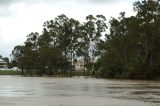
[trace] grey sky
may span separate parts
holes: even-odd
[[[27,35],[31,32],[37,32],[41,33],[42,29],[42,26],[45,21],[52,19],[58,15],[62,14],[66,14],[69,18],[70,17],[83,21],[87,15],[91,14],[95,15],[98,14],[102,14],[106,16],[107,20],[109,20],[111,16],[116,17],[118,17],[120,12],[125,11],[127,16],[134,14],[132,5],[135,0],[0,0],[0,51],[0,55],[9,57],[14,46],[21,44],[25,41]]]

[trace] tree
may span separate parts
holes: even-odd
[[[65,67],[68,67],[64,64],[65,62],[67,66],[68,61],[67,63],[69,56],[68,58],[69,47],[71,40],[70,41],[71,30],[69,26],[70,22],[69,24],[69,18],[63,14],[55,18],[55,20],[51,20],[44,23],[44,35],[42,35],[48,39],[48,42],[45,44],[49,44],[45,46],[47,46],[47,48],[54,48],[58,50],[59,51],[60,51],[59,55],[61,56],[58,56],[64,58],[63,62],[61,59],[61,68],[67,75],[67,71]]]
[[[3,58],[1,54],[0,57],[1,60]]]
[[[50,47],[57,49],[60,53],[58,54],[60,54],[62,58],[66,58],[62,61],[61,60],[62,66],[61,64],[61,69],[63,69],[67,75],[67,71],[66,69],[72,65],[70,64],[74,65],[74,61],[76,56],[77,46],[78,46],[79,30],[79,21],[76,20],[72,18],[70,19],[66,16],[63,14],[57,17],[53,20],[48,21],[44,23],[44,28],[45,26],[46,33],[51,42],[49,43],[51,44]],[[66,65],[63,64],[66,63]],[[71,75],[71,72],[70,73]]]
[[[143,45],[145,49],[145,56],[143,64],[145,72],[146,77],[151,79],[157,75],[157,73],[155,72],[158,68],[159,71],[159,48],[159,44],[160,38],[159,40],[160,29],[159,31],[160,25],[160,1],[158,0],[144,0],[141,2],[135,2],[134,4],[134,8],[137,13],[136,17],[141,20],[140,24],[141,28],[141,31],[144,37]]]
[[[32,71],[37,70],[37,74],[39,74],[39,60],[38,62],[39,58],[39,54],[38,47],[39,49],[38,44],[39,34],[37,32],[33,33],[34,32],[30,33],[31,34],[27,35],[27,39],[25,43],[25,47],[24,54],[25,54],[24,56],[26,59],[25,58],[26,62],[26,67],[30,74],[32,75]]]
[[[102,53],[101,57],[98,62],[102,64],[100,67],[102,71],[101,71],[103,76],[114,78],[131,78],[148,79],[152,79],[158,77],[159,71],[159,64],[160,66],[159,59],[159,35],[160,29],[159,31],[160,26],[159,21],[160,13],[159,8],[160,6],[159,1],[145,0],[137,2],[134,3],[134,10],[138,13],[136,14],[138,15],[125,18],[125,13],[121,13],[121,15],[118,19],[112,18],[110,21],[110,32],[111,33],[106,36],[106,40],[105,42],[101,42],[99,46],[103,54]]]
[[[12,63],[15,67],[16,66],[22,70],[22,75],[24,75],[24,66],[25,68],[24,59],[24,53],[23,55],[24,51],[24,46],[18,45],[19,46],[15,46],[12,52]]]
[[[81,38],[80,47],[81,49],[79,50],[82,57],[83,55],[84,59],[84,65],[88,70],[92,71],[93,69],[94,58],[96,55],[95,56],[97,46],[97,42],[98,44],[101,40],[101,38],[106,32],[107,26],[105,20],[106,22],[106,18],[102,15],[98,15],[95,17],[92,15],[90,15],[86,17],[87,22],[86,22],[82,25],[81,26]],[[89,71],[86,73],[89,74]],[[84,70],[85,72],[85,69]]]

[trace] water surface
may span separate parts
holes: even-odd
[[[68,78],[63,78],[41,77],[32,77],[10,76],[0,76],[0,106],[160,106],[160,81],[146,81],[118,80],[111,80],[91,78],[78,77]]]

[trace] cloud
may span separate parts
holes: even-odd
[[[18,1],[16,0],[0,0],[0,5],[2,6],[3,5],[7,5],[13,2],[14,1]]]
[[[0,7],[0,17],[7,17],[11,15],[12,14],[11,11],[10,12],[8,8],[6,8]]]
[[[130,1],[134,1],[132,0],[122,0],[124,1],[116,0],[0,0],[0,5],[2,6],[9,5],[13,3],[17,3],[24,2],[30,4],[38,3],[43,2],[53,3],[62,2],[67,2],[65,1],[70,2],[79,2],[77,3],[84,2],[82,3],[86,2],[87,4],[87,2],[95,4],[98,3],[102,4],[105,3],[110,3],[121,2]]]
[[[117,1],[120,1],[118,0],[87,0],[90,1],[92,3],[100,3],[100,4],[108,2],[106,3],[113,3]]]
[[[64,5],[64,9],[67,4],[68,5],[71,7],[73,7],[73,5],[77,5],[88,6],[94,5],[92,6],[99,6],[108,4],[109,5],[117,4],[125,2],[132,2],[132,3],[136,0],[0,0],[0,16],[6,17],[7,16],[13,15],[13,13],[10,9],[9,7],[13,5],[23,3],[27,5],[28,6],[39,4],[43,3],[46,4],[50,4],[55,6],[56,4],[60,7],[58,8],[63,8],[63,5],[60,4],[64,4],[65,3],[66,5]]]

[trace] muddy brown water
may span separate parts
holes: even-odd
[[[0,106],[160,106],[160,81],[150,81],[116,80],[99,79],[93,78],[78,77],[68,78],[64,78],[42,77],[32,77],[10,76],[0,76]]]

